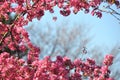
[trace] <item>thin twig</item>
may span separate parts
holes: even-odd
[[[113,14],[111,13],[112,16],[116,18],[116,19],[120,21],[120,18],[119,18]]]
[[[3,36],[1,40],[0,41],[0,45],[2,45],[2,43],[5,38],[5,36],[6,38],[9,33],[10,32],[8,32],[6,32]]]
[[[120,13],[119,13],[113,9],[109,6],[107,8],[111,10],[116,14],[120,16]]]
[[[120,18],[116,16],[116,15],[120,16],[120,13],[119,13],[111,8],[109,7],[105,7],[111,10],[113,11],[109,11],[100,9],[97,9],[102,12],[108,13],[112,15],[114,17],[119,21],[120,21]]]

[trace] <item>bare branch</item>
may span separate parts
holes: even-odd
[[[120,21],[120,18],[116,16],[120,16],[120,13],[113,9],[109,6],[104,7],[106,6],[102,6],[107,10],[104,10],[99,8],[96,10],[102,11],[100,12],[104,12],[110,14],[114,17],[119,21]]]

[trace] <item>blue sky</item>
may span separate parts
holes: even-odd
[[[47,11],[45,12],[45,16],[42,17],[40,21],[37,21],[35,18],[33,21],[34,24],[39,27],[39,26],[43,26],[45,27],[47,23],[48,23],[54,27],[55,27],[59,26],[65,22],[66,22],[70,25],[67,26],[81,25],[81,24],[86,26],[89,27],[91,28],[89,29],[91,29],[89,33],[85,33],[92,36],[93,36],[93,38],[91,44],[97,45],[100,46],[104,46],[111,47],[117,44],[120,45],[120,24],[118,20],[111,15],[106,13],[103,13],[103,17],[100,19],[95,16],[93,16],[89,13],[90,14],[84,14],[83,10],[82,12],[81,10],[78,14],[74,15],[73,12],[70,16],[66,17],[65,17],[61,15],[60,16],[59,9],[55,7],[55,13],[53,14],[49,13],[49,11]],[[52,19],[55,15],[57,17],[57,21],[53,21]],[[120,10],[117,11],[120,12]]]

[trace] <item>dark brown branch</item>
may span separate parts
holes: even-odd
[[[113,14],[111,13],[112,16],[116,18],[116,19],[120,21],[120,18],[119,18]]]
[[[99,9],[98,10],[102,12],[108,13],[112,15],[114,17],[119,21],[120,21],[120,18],[116,16],[116,15],[120,16],[120,12],[119,14],[118,12],[111,8],[109,7],[111,6],[106,6],[108,7],[104,7],[110,9],[112,11],[110,11]]]
[[[109,6],[107,8],[111,10],[113,10],[111,11],[115,13],[113,14],[116,14],[120,16],[120,13],[119,13],[113,9]]]
[[[8,37],[6,36],[10,33],[8,32],[6,32],[3,36],[1,40],[0,41],[0,45],[1,47],[3,40],[6,38],[4,37]]]

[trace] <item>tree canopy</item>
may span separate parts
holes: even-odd
[[[94,16],[95,15],[100,18],[102,17],[102,12],[104,12],[103,10],[99,9],[99,7],[102,3],[106,3],[109,5],[105,8],[108,8],[112,10],[112,15],[114,14],[118,14],[119,16],[119,13],[114,10],[109,6],[114,5],[119,9],[120,8],[120,4],[118,0],[0,0],[0,79],[3,80],[80,80],[84,78],[82,77],[86,77],[91,80],[113,80],[109,75],[110,73],[109,66],[112,65],[113,57],[112,55],[107,55],[104,60],[102,65],[100,66],[96,64],[94,60],[88,58],[85,62],[78,59],[72,62],[69,58],[65,57],[63,58],[59,56],[57,57],[55,61],[51,61],[49,56],[44,59],[39,61],[39,57],[40,49],[32,44],[29,38],[27,31],[22,27],[28,24],[28,22],[32,21],[32,19],[36,18],[39,20],[43,17],[46,10],[50,11],[50,13],[54,13],[53,7],[58,6],[60,9],[60,14],[64,16],[68,16],[72,11],[75,15],[76,13],[82,10],[86,13],[90,13]],[[23,59],[19,59],[21,58],[28,53],[27,58],[26,63]],[[70,71],[74,70],[73,73]]]

